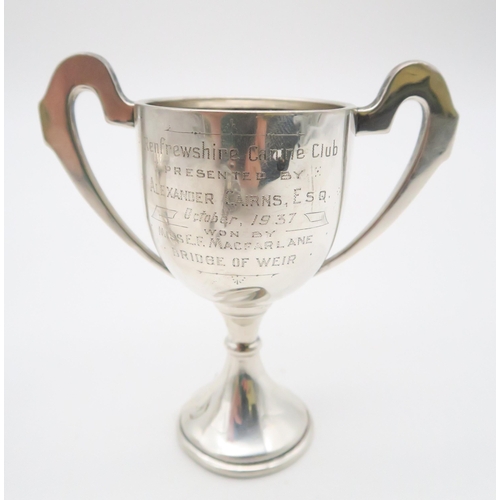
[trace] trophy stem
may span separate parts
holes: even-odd
[[[226,342],[228,354],[224,369],[215,381],[198,393],[181,411],[179,434],[182,446],[191,457],[207,469],[223,475],[237,477],[256,477],[280,470],[299,458],[306,449],[311,437],[311,422],[305,405],[295,396],[272,381],[263,368],[259,353],[261,341],[258,337],[258,327],[266,308],[230,309],[219,307],[223,313],[229,332]]]

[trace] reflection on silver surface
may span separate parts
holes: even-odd
[[[417,62],[402,64],[391,73],[374,103],[363,109],[340,103],[257,99],[191,99],[146,101],[133,104],[125,99],[108,64],[96,55],[80,55],[67,59],[57,68],[40,108],[44,135],[85,198],[110,227],[147,259],[217,305],[226,320],[228,358],[223,373],[183,407],[178,435],[185,450],[197,461],[214,472],[239,477],[256,476],[276,471],[291,463],[304,452],[311,437],[311,420],[303,403],[286,390],[276,385],[266,374],[260,362],[258,328],[261,318],[273,301],[293,291],[318,272],[343,261],[377,236],[398,216],[449,153],[458,118],[442,76],[430,66]],[[399,105],[407,98],[416,98],[424,108],[424,119],[416,150],[396,190],[369,226],[348,247],[327,259],[339,223],[349,142],[355,134],[387,130]],[[108,121],[136,127],[141,145],[144,192],[149,224],[158,255],[145,246],[117,215],[97,183],[82,151],[74,121],[73,110],[76,94],[86,87],[98,92]]]

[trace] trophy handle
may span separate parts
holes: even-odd
[[[69,175],[82,195],[102,219],[128,244],[149,260],[170,274],[160,257],[151,250],[134,234],[117,213],[101,189],[86,159],[79,137],[75,121],[74,108],[75,99],[82,90],[93,90],[99,96],[107,122],[134,127],[134,104],[127,100],[121,90],[113,71],[107,62],[98,56],[89,54],[79,54],[71,57],[62,62],[55,71],[46,93],[39,106],[44,137],[49,146],[55,151]]]
[[[453,106],[447,86],[441,74],[434,67],[422,62],[407,62],[396,67],[389,75],[375,101],[366,107],[354,110],[355,126],[355,133],[388,132],[393,118],[401,103],[407,99],[416,99],[423,107],[423,121],[416,147],[408,166],[390,197],[372,221],[348,244],[341,250],[326,260],[318,272],[331,268],[347,259],[367,245],[389,227],[415,197],[440,164],[448,158],[458,121],[458,115]]]

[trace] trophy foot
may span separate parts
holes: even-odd
[[[312,436],[312,424],[306,407],[296,396],[274,383],[264,371],[258,352],[260,342],[258,339],[250,344],[235,344],[226,341],[229,353],[224,370],[216,380],[197,395],[182,409],[179,424],[179,437],[181,445],[191,458],[212,472],[231,477],[257,477],[281,470],[295,461],[305,452]]]
[[[179,437],[180,443],[185,452],[194,460],[202,466],[211,471],[218,474],[230,477],[241,478],[248,478],[264,476],[283,469],[295,462],[306,450],[310,443],[312,435],[312,427],[308,425],[304,434],[298,443],[288,451],[277,457],[245,464],[232,462],[225,460],[216,458],[195,447],[184,434],[182,428],[182,424],[179,427]]]

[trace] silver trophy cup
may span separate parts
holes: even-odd
[[[220,376],[196,395],[181,411],[179,426],[180,442],[189,455],[206,468],[224,475],[246,477],[267,474],[287,466],[304,452],[311,438],[311,420],[305,405],[287,390],[275,384],[265,372],[260,359],[258,329],[261,318],[272,303],[301,286],[307,279],[345,260],[381,233],[408,205],[450,151],[458,118],[443,78],[434,68],[422,62],[408,62],[393,69],[374,102],[363,109],[342,103],[257,99],[162,99],[132,103],[125,98],[109,65],[101,57],[84,54],[68,58],[57,68],[40,107],[44,135],[84,197],[114,231],[155,265],[216,304],[227,324],[227,362]],[[355,134],[387,131],[400,104],[408,98],[418,99],[424,110],[421,132],[412,159],[386,204],[359,236],[338,253],[327,258],[337,230],[342,205],[349,144]],[[152,251],[131,232],[109,203],[93,175],[80,144],[74,120],[74,100],[80,91],[91,88],[98,94],[108,121],[136,127],[142,150],[142,165],[148,221],[157,252]]]

